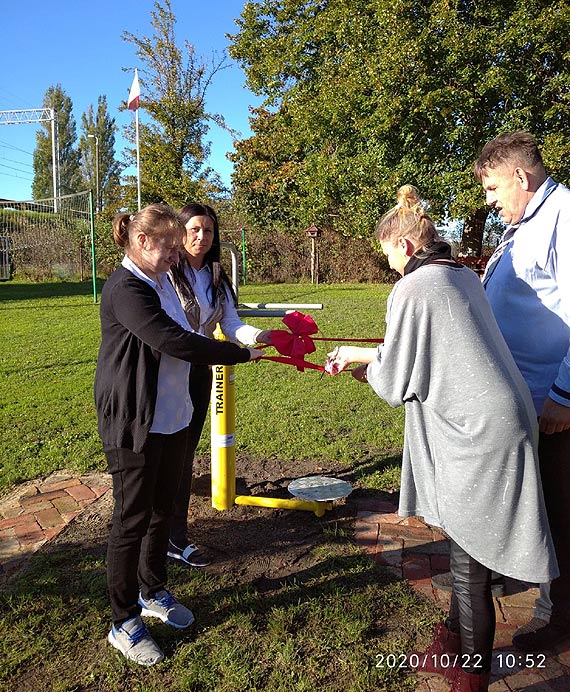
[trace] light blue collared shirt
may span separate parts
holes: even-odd
[[[189,425],[193,411],[193,405],[190,397],[188,384],[189,380],[190,363],[161,352],[159,368],[157,396],[153,420],[150,433],[173,434]],[[169,280],[166,272],[159,276],[159,282],[155,282],[140,270],[126,254],[121,264],[136,276],[150,285],[157,293],[160,299],[161,306],[166,313],[181,326],[188,331],[192,331],[177,295]]]
[[[529,202],[517,229],[486,284],[486,292],[501,331],[531,392],[536,411],[539,416],[547,396],[560,404],[570,407],[570,190],[548,177]]]

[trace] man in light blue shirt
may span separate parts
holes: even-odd
[[[536,651],[550,648],[570,637],[570,190],[547,176],[539,150],[533,137],[524,131],[500,136],[485,145],[474,167],[475,176],[483,184],[487,204],[494,208],[507,226],[503,240],[489,261],[483,281],[496,319],[515,360],[529,387],[539,420],[539,454],[543,489],[561,576],[552,582],[550,596],[552,603],[550,623],[541,623],[516,634],[512,641],[519,649]]]

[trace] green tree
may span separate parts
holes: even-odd
[[[93,190],[96,210],[100,212],[106,209],[112,213],[116,212],[121,203],[120,177],[122,168],[115,155],[115,134],[118,129],[114,120],[108,113],[106,96],[98,96],[97,111],[94,115],[92,104],[82,116],[82,136],[80,137],[79,148],[81,156],[81,168],[84,184],[84,188]],[[99,199],[97,199],[97,183],[99,188]]]
[[[481,190],[471,174],[472,164],[484,142],[503,131],[524,128],[534,133],[542,146],[547,165],[560,180],[569,180],[570,126],[570,54],[565,48],[570,22],[570,8],[567,1],[530,0],[521,5],[513,0],[436,0],[424,3],[401,0],[385,3],[374,0],[265,0],[246,4],[229,52],[244,68],[250,89],[266,98],[262,107],[251,113],[253,136],[236,144],[234,181],[237,195],[252,222],[263,225],[316,223],[355,235],[370,231],[379,214],[393,204],[396,188],[404,182],[416,183],[437,219],[458,218],[465,219],[464,248],[478,253],[487,214]]]
[[[209,62],[198,56],[192,44],[185,40],[183,50],[177,46],[175,32],[176,19],[171,9],[170,0],[165,0],[163,4],[156,2],[151,14],[154,33],[151,38],[124,32],[122,38],[136,46],[136,54],[144,66],[140,71],[141,95],[141,108],[148,117],[139,127],[141,182],[141,196],[143,204],[154,202],[167,202],[175,206],[181,206],[192,200],[216,198],[224,189],[217,175],[204,165],[210,150],[205,138],[211,122],[225,128],[223,116],[207,113],[205,103],[206,93],[215,74],[224,67],[226,58],[213,56]],[[129,127],[126,135],[129,141],[134,142],[134,127]],[[131,149],[128,163],[135,162],[135,152]]]
[[[59,191],[60,195],[72,194],[83,190],[79,154],[75,147],[77,137],[75,120],[72,114],[72,101],[65,93],[60,84],[48,88],[43,100],[43,108],[50,108],[55,110],[57,121],[57,157],[59,173]],[[32,185],[32,192],[35,199],[49,198],[54,196],[53,181],[53,168],[51,123],[43,123],[36,135],[36,147],[33,158],[34,178]]]

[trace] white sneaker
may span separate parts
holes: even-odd
[[[138,616],[124,622],[117,628],[114,624],[108,635],[108,640],[111,645],[120,651],[129,660],[131,660],[140,665],[151,666],[164,660],[164,654],[151,636],[141,618]]]
[[[140,593],[138,601],[142,608],[142,616],[158,617],[164,623],[173,627],[181,629],[187,628],[194,623],[195,619],[191,611],[180,603],[167,590],[161,590],[156,593],[153,598],[145,600]]]

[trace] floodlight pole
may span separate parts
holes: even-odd
[[[60,191],[59,190],[58,140],[57,123],[57,112],[52,108],[40,108],[36,109],[22,109],[16,110],[0,111],[0,124],[16,124],[33,123],[51,121],[52,155],[52,171],[53,183],[54,205],[54,212],[58,213]]]
[[[54,213],[58,213],[59,209],[59,176],[58,153],[58,139],[57,116],[54,109],[49,109],[51,118],[52,148],[52,173],[54,196]]]
[[[90,227],[91,253],[92,275],[93,299],[94,303],[97,303],[97,285],[96,268],[95,231],[93,207],[93,194],[92,190],[89,190],[89,205]]]

